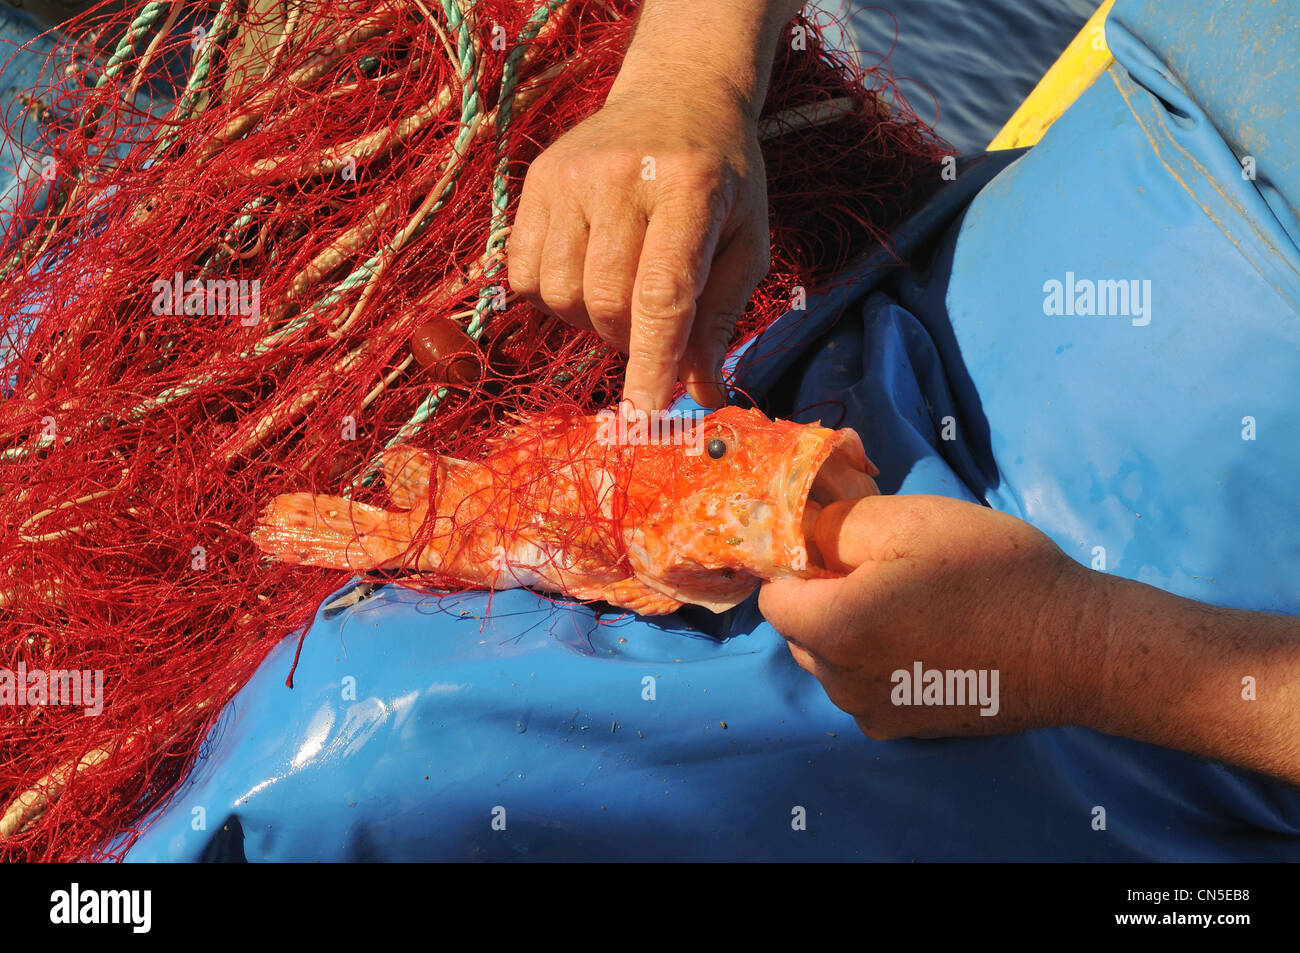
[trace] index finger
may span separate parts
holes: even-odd
[[[628,364],[623,395],[639,410],[648,411],[664,408],[671,396],[679,365],[687,345],[696,310],[696,301],[704,289],[720,235],[723,217],[719,214],[701,215],[699,211],[665,209],[653,214],[647,227],[632,298]]]

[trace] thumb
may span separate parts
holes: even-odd
[[[860,565],[879,559],[883,548],[882,542],[893,538],[889,510],[896,497],[870,496],[861,499],[834,502],[826,506],[819,515],[814,528],[814,539],[827,569],[847,576]],[[782,634],[797,641],[802,633],[815,634],[820,629],[839,630],[833,608],[848,578],[825,579],[778,579],[764,584],[760,590],[759,608],[764,617]]]
[[[881,540],[892,535],[889,513],[895,498],[876,495],[854,500],[837,501],[826,506],[819,515],[814,528],[814,539],[828,570],[846,574],[866,562],[880,558]]]

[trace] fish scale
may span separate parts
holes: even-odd
[[[522,420],[479,461],[441,457],[407,446],[391,449],[384,458],[385,482],[395,509],[383,509],[333,496],[294,492],[276,497],[264,512],[252,538],[263,551],[280,560],[362,572],[400,569],[437,574],[472,588],[504,589],[528,586],[582,600],[603,601],[646,615],[665,614],[690,603],[721,612],[745,600],[764,579],[829,577],[811,541],[816,515],[830,502],[877,494],[876,473],[855,431],[767,418],[758,410],[727,407],[674,429],[627,425],[610,428],[610,412],[589,416],[551,416]]]

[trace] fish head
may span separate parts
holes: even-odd
[[[856,431],[770,419],[757,410],[726,407],[697,420],[694,431],[668,454],[646,455],[644,466],[655,468],[641,482],[659,495],[629,536],[628,554],[641,580],[675,598],[721,611],[743,601],[763,579],[830,577],[812,536],[818,513],[829,503],[879,494],[873,478],[879,471],[868,459]]]

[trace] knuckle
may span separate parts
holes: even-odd
[[[655,182],[661,196],[674,199],[679,209],[684,212],[688,211],[706,221],[714,223],[725,221],[734,203],[735,190],[716,164],[701,157],[680,157],[660,165],[660,173]]]
[[[583,307],[583,293],[581,283],[566,274],[551,273],[542,277],[540,292],[541,299],[549,309],[558,312],[571,312]]]
[[[695,151],[671,157],[666,164],[666,180],[676,186],[687,187],[709,201],[722,197],[726,190],[726,175],[722,163],[714,156],[704,152]]]
[[[682,188],[690,190],[692,211],[706,228],[717,228],[727,221],[731,211],[731,198],[727,191],[714,177],[688,176]]]
[[[598,277],[588,285],[585,295],[585,301],[588,312],[594,318],[614,319],[627,317],[631,309],[631,293],[629,288],[622,282],[612,280],[607,277]]]
[[[554,183],[557,163],[551,154],[551,150],[545,150],[531,162],[525,174],[520,199],[520,207],[531,205],[545,206]]]
[[[637,299],[642,313],[648,318],[665,321],[679,320],[688,317],[694,308],[694,290],[680,277],[680,270],[663,261],[655,261],[645,266]]]
[[[540,298],[538,284],[535,278],[526,277],[515,272],[510,272],[508,279],[508,285],[512,291],[530,300]]]
[[[575,191],[585,191],[590,182],[592,172],[587,163],[573,160],[558,162],[558,168],[552,175]]]
[[[514,260],[508,260],[508,282],[512,290],[529,297],[537,295],[539,289],[539,277],[536,270],[520,261]]]
[[[621,150],[604,154],[603,159],[603,169],[606,177],[610,182],[623,184],[642,180],[643,161],[644,157],[631,151]]]
[[[528,298],[533,298],[538,292],[537,274],[525,268],[511,268],[506,282],[510,283],[510,289]]]
[[[549,294],[544,294],[542,300],[550,311],[563,316],[574,315],[583,310],[582,294],[567,289],[561,292],[552,290]]]

